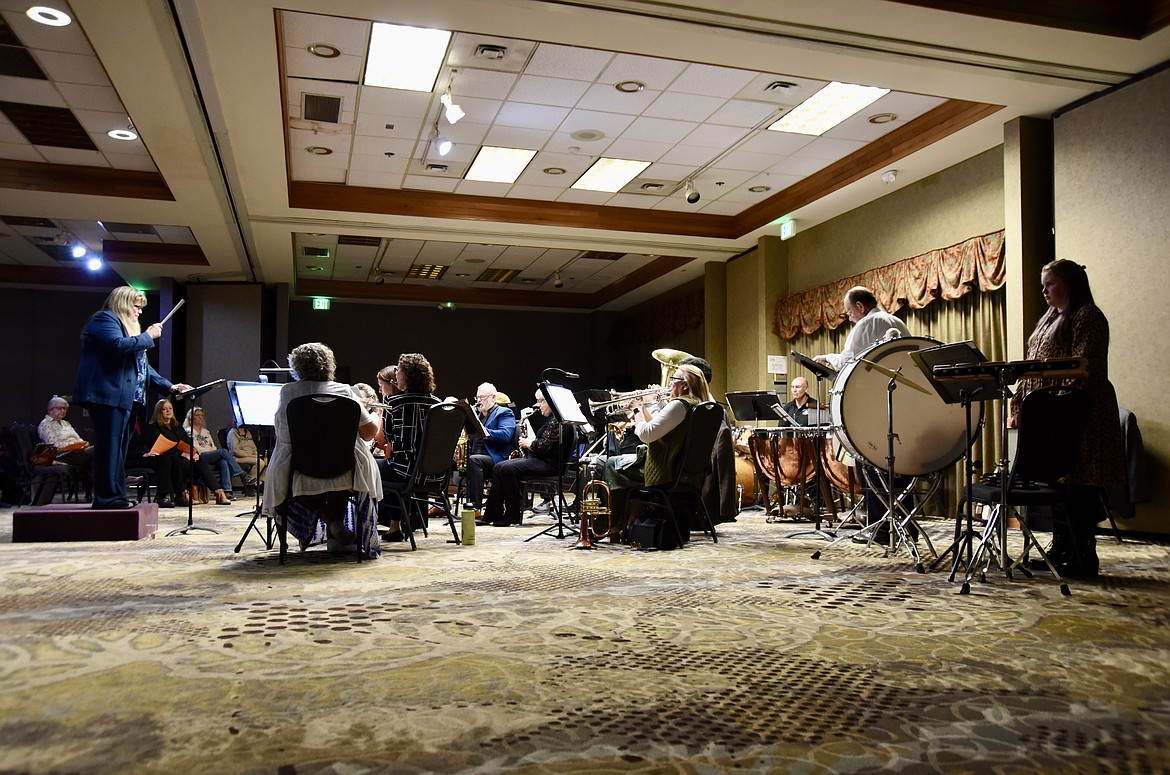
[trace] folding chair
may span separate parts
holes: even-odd
[[[337,395],[314,394],[297,397],[288,403],[286,410],[291,456],[291,467],[286,499],[292,497],[293,472],[315,478],[327,479],[355,473],[354,447],[361,413],[360,405],[352,399]],[[283,563],[287,552],[287,527],[285,517],[278,515],[276,519],[280,550],[280,562]],[[357,561],[361,562],[368,549],[363,539],[362,525],[358,524],[356,530],[359,548]]]
[[[441,505],[456,544],[461,543],[451,507],[448,491],[455,450],[460,434],[464,427],[465,415],[460,407],[449,403],[438,403],[429,408],[423,425],[421,441],[406,484],[401,488],[384,487],[384,499],[394,501],[401,516],[402,525],[413,550],[417,548],[412,525],[412,511],[420,514],[426,535],[427,513],[432,502]]]
[[[575,471],[577,467],[572,464],[576,457],[576,450],[578,443],[577,427],[568,423],[562,423],[560,446],[561,457],[559,471],[554,475],[524,479],[523,484],[528,493],[541,492],[549,501],[552,513],[556,518],[556,522],[525,540],[525,542],[556,531],[556,538],[563,538],[568,534],[579,534],[578,530],[570,525],[565,525],[565,517],[569,509],[565,496],[566,482],[570,476],[574,476],[574,488],[580,478]]]
[[[695,406],[689,411],[688,424],[678,475],[670,485],[640,488],[630,493],[630,499],[645,502],[662,502],[676,531],[680,547],[684,544],[682,531],[674,504],[688,501],[697,504],[696,512],[701,514],[703,519],[703,532],[711,537],[714,544],[718,541],[715,528],[702,496],[702,487],[706,473],[711,464],[711,453],[724,416],[721,408],[715,402],[703,402]]]

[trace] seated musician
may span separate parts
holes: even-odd
[[[793,400],[784,405],[784,410],[802,426],[809,426],[809,409],[816,410],[821,408],[817,401],[810,396],[808,392],[809,385],[807,379],[801,376],[796,376],[791,383],[791,389]]]
[[[485,438],[472,440],[466,466],[468,502],[475,511],[477,519],[482,516],[482,502],[485,477],[491,476],[495,465],[509,459],[510,454],[517,448],[516,435],[516,418],[512,409],[499,403],[497,388],[491,383],[485,382],[478,387],[475,399],[475,409],[487,433]]]
[[[288,357],[294,380],[282,386],[274,420],[275,444],[267,471],[262,512],[267,517],[285,517],[287,529],[300,543],[303,549],[326,538],[330,551],[353,551],[359,532],[371,558],[379,555],[379,543],[375,525],[376,502],[382,499],[381,481],[368,445],[377,427],[366,410],[362,407],[354,440],[354,471],[337,477],[325,479],[306,476],[292,471],[292,445],[288,429],[287,407],[292,400],[307,395],[338,395],[362,404],[350,386],[335,381],[336,364],[332,350],[322,343],[307,343],[295,347]],[[347,508],[351,492],[358,495],[354,511]]]
[[[521,436],[519,443],[522,455],[495,463],[492,468],[492,485],[483,514],[482,520],[477,520],[475,524],[502,527],[521,524],[523,503],[522,481],[526,479],[558,475],[561,467],[561,423],[552,419],[547,419],[536,438]],[[546,418],[551,418],[552,410],[543,395],[538,390],[536,397],[540,413]]]
[[[605,481],[610,488],[610,508],[614,515],[625,515],[623,523],[628,525],[635,515],[627,513],[629,490],[649,486],[665,486],[673,483],[682,464],[682,455],[691,409],[709,396],[709,389],[703,372],[694,365],[680,364],[670,378],[670,400],[653,414],[642,396],[636,397],[630,404],[630,418],[635,424],[635,432],[640,440],[648,446],[640,449],[634,461],[627,455],[611,456],[606,464]],[[682,529],[681,533],[685,541],[690,530]]]
[[[404,353],[399,356],[395,374],[397,392],[385,400],[383,431],[390,450],[384,459],[378,462],[383,487],[405,489],[422,439],[423,427],[427,411],[440,400],[433,394],[436,386],[433,370],[428,360],[419,353]],[[379,522],[389,528],[383,537],[392,542],[407,540],[400,523],[402,515],[395,510],[391,502],[386,501],[379,505]]]
[[[248,427],[241,425],[234,425],[227,435],[228,449],[238,465],[250,472],[250,478],[256,480],[257,484],[263,485],[268,460],[260,456],[256,441]],[[253,496],[252,485],[245,483],[245,495]]]
[[[377,374],[378,392],[380,396],[380,402],[384,404],[389,398],[399,392],[397,384],[397,365],[389,365],[382,368]],[[390,453],[390,444],[386,437],[384,409],[379,408],[377,413],[379,420],[379,428],[373,443],[373,455],[380,460]]]
[[[169,399],[161,399],[156,405],[152,420],[144,431],[145,461],[159,472],[156,489],[158,505],[163,508],[189,505],[189,495],[186,489],[188,469],[192,472],[191,485],[203,485],[215,493],[217,505],[230,505],[231,501],[223,490],[217,474],[193,446],[193,441],[176,417],[173,405]],[[181,451],[181,445],[190,451]]]
[[[712,453],[712,466],[703,486],[703,500],[714,523],[735,522],[739,510],[733,434],[730,422],[725,411]],[[708,361],[702,358],[692,356],[681,361],[682,365],[691,365],[697,367],[703,374],[709,390],[713,375],[713,371]],[[709,394],[703,400],[715,402],[714,397]]]

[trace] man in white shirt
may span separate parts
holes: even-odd
[[[840,370],[887,336],[891,330],[897,331],[899,336],[909,336],[909,332],[905,324],[897,317],[881,309],[874,294],[865,286],[855,286],[848,291],[844,298],[844,310],[848,318],[854,325],[847,337],[842,353],[815,356],[814,360]]]

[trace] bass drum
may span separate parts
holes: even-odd
[[[876,364],[891,373],[900,370],[892,396],[894,443],[894,474],[906,476],[919,476],[937,472],[957,461],[964,454],[966,414],[962,404],[946,404],[910,356],[911,352],[939,345],[938,341],[925,337],[902,337],[881,342],[860,354],[859,358],[841,369],[830,392],[830,411],[836,437],[849,453],[884,471],[887,467],[888,441],[887,405],[889,376],[869,364]],[[983,410],[980,402],[972,407],[972,441],[982,426]]]

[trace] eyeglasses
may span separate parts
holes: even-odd
[[[476,398],[477,401],[481,401],[493,398],[493,396],[489,395],[477,395]]]
[[[672,382],[686,382],[685,378],[682,377],[672,376],[669,381]]]

